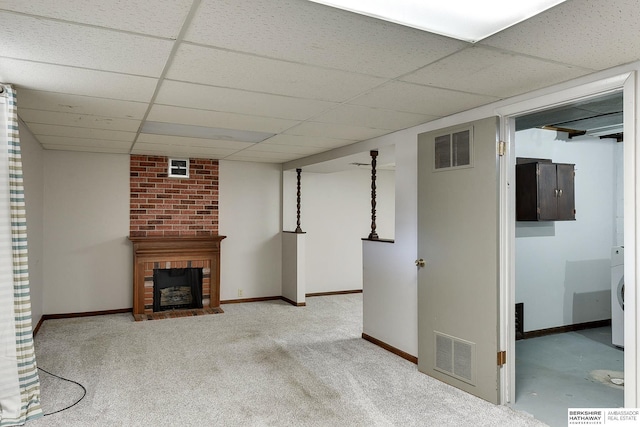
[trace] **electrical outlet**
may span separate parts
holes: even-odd
[[[243,297],[243,289],[238,289],[238,297]]]

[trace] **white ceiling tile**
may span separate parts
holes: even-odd
[[[568,1],[561,4],[482,41],[481,44],[487,45],[587,68],[599,70],[638,60],[640,51],[640,31],[639,6],[637,0],[611,0],[605,1]]]
[[[142,120],[135,120],[100,116],[76,114],[77,113],[68,113],[20,108],[19,113],[20,118],[30,125],[35,124],[43,124],[102,129],[114,130],[130,132],[137,132]]]
[[[445,116],[495,101],[497,97],[484,96],[401,82],[392,82],[378,90],[350,101],[351,104],[390,109],[433,116]]]
[[[303,120],[320,113],[336,105],[325,101],[311,100],[232,89],[207,86],[171,81],[164,81],[157,96],[156,102],[160,104],[230,112],[295,120]]]
[[[300,157],[300,155],[292,153],[282,153],[267,151],[260,151],[252,149],[247,149],[225,157],[225,160],[250,161],[255,162],[266,162],[281,163],[295,159]]]
[[[346,139],[342,139],[330,138],[326,136],[306,136],[282,134],[278,134],[260,143],[263,144],[273,144],[284,145],[303,146],[307,146],[325,149],[329,149],[347,145],[349,145],[358,141],[357,139],[350,140]]]
[[[0,81],[14,84],[18,90],[18,113],[46,149],[128,153],[141,119],[176,124],[274,133],[278,134],[258,144],[140,134],[132,151],[279,163],[346,145],[570,79],[598,69],[640,60],[638,2],[634,0],[572,0],[474,45],[302,0],[63,0],[0,0],[0,66]],[[169,78],[159,87],[158,78],[183,24],[188,24],[191,7],[195,17],[168,71]],[[158,86],[157,104],[149,105]]]
[[[168,79],[178,80],[232,88],[241,88],[252,91],[337,102],[343,101],[382,84],[386,79],[348,72],[305,65],[198,46],[183,44],[179,49],[167,75]]]
[[[55,125],[32,123],[27,123],[28,128],[32,131],[33,134],[39,137],[44,135],[49,136],[56,136],[83,139],[92,139],[116,141],[123,141],[132,143],[137,133],[112,130],[98,129],[79,127]]]
[[[53,146],[68,147],[64,149],[72,150],[75,149],[85,151],[83,150],[91,151],[92,148],[110,148],[124,152],[128,152],[131,146],[131,142],[122,141],[104,140],[97,138],[87,138],[67,137],[47,135],[42,135],[37,137],[44,148],[50,148]]]
[[[409,127],[421,124],[435,119],[438,117],[419,114],[403,112],[386,109],[355,105],[344,104],[313,118],[314,122],[348,124],[358,126],[382,129],[395,130]]]
[[[235,151],[244,149],[254,145],[254,143],[242,142],[238,141],[218,140],[195,138],[184,137],[164,135],[157,135],[141,133],[138,138],[136,144],[141,143],[150,143],[168,145],[179,145],[189,147],[198,147],[215,148],[228,149]]]
[[[116,154],[129,154],[129,150],[111,147],[94,147],[86,145],[84,146],[77,146],[55,145],[49,145],[45,146],[41,146],[46,150],[69,151],[78,151],[88,153]]]
[[[142,119],[145,113],[148,104],[141,102],[126,101],[67,94],[24,89],[17,90],[18,108],[19,113],[24,108],[37,110],[61,112],[109,117],[131,119]]]
[[[0,12],[0,39],[4,40],[0,45],[0,56],[56,64],[155,77],[160,76],[173,46],[172,41],[125,33],[106,29],[90,27]]]
[[[193,2],[192,0],[111,0],[107,2],[103,0],[64,0],[64,2],[47,0],[2,0],[0,8],[34,15],[122,30],[168,38],[176,38]]]
[[[0,63],[0,81],[15,84],[18,89],[22,88],[79,95],[93,96],[103,98],[148,102],[154,93],[157,79],[76,68],[17,60],[4,58]]]
[[[389,131],[385,130],[349,125],[345,124],[331,123],[304,122],[284,132],[287,134],[303,136],[315,136],[319,137],[324,136],[339,139],[345,139],[364,140],[389,133]]]
[[[559,83],[593,72],[593,71],[515,54],[509,52],[477,46],[457,53],[408,75],[401,79],[405,81],[415,83],[504,98],[528,92],[538,88]]]
[[[223,158],[236,152],[238,150],[227,149],[215,147],[195,147],[179,145],[172,145],[151,143],[141,142],[136,143],[131,151],[131,154],[139,154],[154,155],[187,157],[208,158],[218,159],[219,158]]]
[[[220,128],[257,131],[263,132],[276,133],[281,132],[299,123],[297,120],[290,120],[259,116],[215,111],[194,109],[155,104],[151,109],[147,119],[151,121]]]
[[[280,164],[292,160],[296,159],[294,158],[287,160],[284,158],[268,158],[259,156],[243,155],[239,155],[235,154],[236,155],[220,158],[227,161],[252,162],[257,163],[265,163]]]
[[[448,55],[468,45],[463,42],[395,24],[305,1],[276,0],[203,1],[186,35],[185,40],[280,59],[384,77],[395,77]]]
[[[257,144],[251,149],[257,151],[280,153],[285,153],[303,155],[309,155],[325,151],[326,149],[318,147],[309,146],[305,145],[286,145],[271,143],[265,141]]]

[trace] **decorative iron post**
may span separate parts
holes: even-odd
[[[303,233],[303,232],[301,228],[301,175],[302,169],[298,168],[297,170],[296,168],[297,178],[297,226],[295,232],[298,233]]]
[[[378,155],[378,151],[374,150],[370,150],[370,155],[372,159],[371,162],[371,227],[371,231],[367,239],[375,240],[379,239],[379,238],[376,232],[376,163],[377,165],[376,159]]]

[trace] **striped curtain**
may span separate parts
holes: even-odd
[[[28,420],[42,416],[40,405],[40,387],[35,358],[32,329],[27,256],[27,239],[22,167],[18,128],[15,90],[9,85],[0,85],[3,92],[0,96],[0,427],[22,425]]]

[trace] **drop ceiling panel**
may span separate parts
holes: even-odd
[[[499,98],[449,90],[401,82],[393,82],[376,91],[359,97],[349,102],[351,104],[373,107],[393,109],[398,111],[409,112],[433,116],[444,116],[492,102]]]
[[[233,113],[168,106],[155,104],[152,108],[147,119],[151,121],[199,126],[245,130],[274,133],[279,133],[299,123],[299,121],[264,117]]]
[[[276,135],[255,146],[228,141],[198,140],[142,134],[133,148],[204,156],[279,163],[413,126],[501,99],[580,76],[595,70],[640,59],[639,2],[627,0],[572,0],[477,44],[471,44],[303,0],[64,0],[0,0],[0,41],[0,81],[14,84],[18,90],[18,113],[46,148],[127,153],[143,118],[161,123],[264,132]],[[169,77],[162,82],[158,80],[166,66]],[[127,141],[108,143],[110,138],[123,138]],[[177,38],[184,24],[185,40]],[[608,109],[605,104],[588,108]]]
[[[246,90],[305,98],[341,102],[384,83],[386,79],[359,74],[283,61],[192,45],[182,44],[167,74],[167,79],[172,79],[231,88],[241,88]]]
[[[193,42],[280,59],[384,77],[395,77],[448,55],[468,45],[463,42],[356,14],[305,1],[241,0],[203,1],[184,39]]]
[[[105,129],[132,132],[137,132],[142,120],[135,120],[100,116],[76,114],[77,113],[67,113],[20,108],[19,115],[31,128],[32,124],[42,124],[57,125],[98,129]]]
[[[58,136],[42,135],[38,137],[45,150],[54,146],[63,149],[59,147],[67,147],[70,149],[85,151],[92,151],[106,148],[120,152],[128,152],[131,146],[131,142],[108,140],[104,140],[97,138],[73,138]]]
[[[463,50],[415,72],[403,77],[403,81],[444,88],[504,98],[528,92],[543,86],[560,83],[592,72],[594,71],[515,54],[500,50],[477,46]]]
[[[117,118],[142,119],[147,108],[147,104],[142,102],[135,102],[66,94],[60,93],[29,90],[30,89],[17,89],[17,95],[19,106],[19,116],[22,109],[30,109],[57,112],[61,112]]]
[[[410,127],[436,119],[438,117],[379,108],[374,108],[356,105],[344,104],[313,118],[314,122],[345,124],[381,129],[395,130]]]
[[[292,153],[282,153],[266,151],[260,151],[253,148],[244,150],[225,157],[225,160],[247,161],[256,162],[264,162],[281,163],[301,157],[299,155]]]
[[[129,154],[129,151],[118,148],[106,147],[77,146],[53,145],[49,146],[41,145],[46,150],[71,151],[76,151],[88,153],[105,154]]]
[[[108,30],[0,12],[0,38],[4,41],[0,45],[0,56],[42,62],[155,77],[159,77],[173,45],[172,41]]]
[[[121,0],[104,2],[104,0],[64,0],[64,3],[58,1],[44,0],[3,0],[0,4],[1,9],[11,10],[24,13],[93,25],[168,38],[176,38],[193,2],[192,0]]]
[[[282,134],[278,134],[260,144],[272,144],[302,146],[309,146],[319,148],[326,150],[347,145],[357,142],[357,140],[340,139],[332,138],[325,136],[306,136]]]
[[[251,151],[271,152],[278,153],[292,154],[301,155],[309,155],[314,154],[325,151],[325,149],[317,147],[308,146],[300,145],[284,145],[265,142],[260,142],[262,143],[257,144],[251,148]]]
[[[285,132],[286,134],[304,136],[314,136],[318,137],[325,136],[330,138],[341,139],[364,140],[389,133],[389,130],[384,130],[364,127],[354,126],[346,124],[333,124],[313,122],[304,122],[290,129]]]
[[[237,150],[214,147],[185,146],[150,143],[137,143],[131,151],[132,154],[137,154],[186,157],[210,158],[217,159],[223,158],[236,152]]]
[[[244,149],[254,145],[254,143],[242,142],[237,141],[219,140],[196,138],[162,135],[157,135],[141,133],[138,138],[134,148],[137,148],[139,143],[151,143],[167,145],[173,145],[191,147],[199,147],[214,148],[229,149],[233,151],[236,151]]]
[[[637,0],[617,0],[615,1],[568,1],[484,40],[479,44],[492,46],[591,69],[600,70],[637,60],[640,49],[640,20]]]
[[[27,125],[34,135],[39,136],[47,135],[48,136],[56,136],[83,139],[96,139],[105,140],[133,142],[135,136],[135,132],[126,132],[113,130],[97,129],[78,127],[30,123]]]
[[[303,120],[320,113],[336,105],[336,104],[323,101],[311,100],[232,89],[207,86],[171,81],[164,81],[158,94],[156,101],[160,104],[230,112],[294,120]]]
[[[2,59],[2,65],[0,69],[0,81],[11,82],[18,87],[51,92],[58,92],[76,95],[82,95],[130,101],[148,102],[151,98],[154,91],[157,79],[69,67],[9,59]]]

